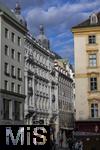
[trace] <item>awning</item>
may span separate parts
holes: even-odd
[[[72,134],[75,136],[100,136],[100,133],[87,132],[79,132],[77,131]]]

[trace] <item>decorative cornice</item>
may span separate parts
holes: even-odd
[[[99,76],[100,74],[99,72],[91,72],[87,73],[82,73],[78,74],[80,73],[76,74],[75,73],[75,78],[87,78],[95,76]]]
[[[3,93],[9,95],[16,96],[21,98],[25,98],[26,96],[25,95],[13,92],[4,90],[2,89],[0,89],[0,93]]]

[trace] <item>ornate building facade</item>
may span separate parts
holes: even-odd
[[[32,37],[31,35],[27,35],[25,39],[25,93],[26,97],[25,104],[25,114],[26,124],[50,124],[50,120],[52,119],[53,115],[53,114],[57,113],[57,88],[55,82],[58,80],[54,80],[53,74],[52,73],[54,65],[54,54],[50,51],[50,47],[49,42],[44,33],[44,29],[42,25],[40,25],[40,34],[37,38],[37,40]]]
[[[55,62],[55,69],[58,74],[58,107],[59,113],[58,117],[59,131],[58,133],[59,145],[60,146],[64,148],[66,148],[68,146],[68,142],[67,141],[72,134],[72,132],[74,128],[74,90],[73,92],[74,86],[74,81],[73,83],[74,74],[73,70],[71,66],[66,60],[62,59],[56,59]]]

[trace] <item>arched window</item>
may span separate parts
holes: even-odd
[[[93,13],[90,18],[90,23],[93,24],[97,24],[98,23],[98,19],[96,14]]]

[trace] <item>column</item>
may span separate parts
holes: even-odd
[[[32,105],[35,109],[35,78],[33,74],[32,81],[32,86],[33,90],[32,101]]]
[[[51,119],[52,115],[52,97],[51,93],[52,95],[51,88],[51,81],[49,84],[49,96],[48,105],[49,117],[49,121]]]
[[[58,113],[59,115],[58,104],[58,85],[55,85],[55,107],[57,114],[57,115],[55,123],[56,130],[55,131],[56,144],[58,145],[59,143],[59,139],[57,135],[58,135],[59,129],[59,118]]]

